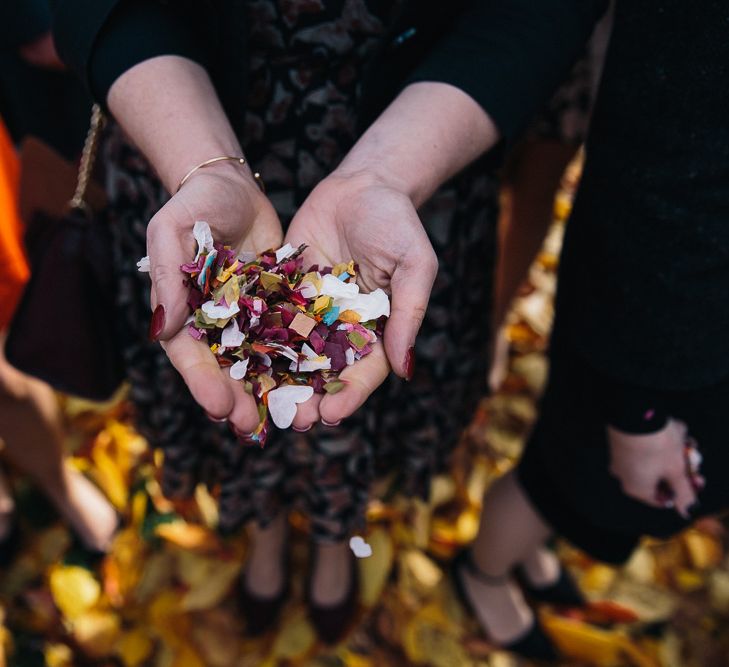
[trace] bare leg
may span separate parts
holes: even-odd
[[[559,560],[554,552],[541,545],[532,552],[532,553],[522,560],[521,564],[525,570],[529,583],[538,588],[542,588],[550,585],[556,582],[560,576],[561,566]]]
[[[284,558],[283,552],[286,547],[288,527],[287,518],[284,512],[280,512],[271,524],[264,528],[253,522],[249,528],[250,548],[244,575],[245,588],[255,596],[263,598],[274,598],[281,592],[285,583]]]
[[[535,512],[518,483],[515,473],[511,472],[494,483],[485,496],[479,532],[471,548],[474,564],[484,573],[495,578],[504,577],[503,583],[488,584],[470,575],[465,569],[463,575],[478,618],[491,638],[498,643],[506,644],[519,638],[528,630],[533,622],[533,613],[525,601],[519,588],[509,576],[514,566],[533,555],[550,535],[551,530]]]
[[[28,474],[49,498],[61,515],[88,547],[103,551],[108,549],[117,526],[116,513],[99,489],[82,475],[64,463],[62,448],[63,436],[58,405],[53,391],[46,385],[17,371],[0,355],[0,434],[6,443],[5,452],[9,461],[24,473]]]
[[[314,604],[324,607],[334,606],[342,602],[349,590],[351,577],[351,561],[352,557],[347,541],[332,543],[322,543],[315,546],[317,551],[314,569],[312,573],[311,592],[311,597]]]

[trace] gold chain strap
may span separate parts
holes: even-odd
[[[94,166],[98,144],[99,137],[105,121],[104,117],[99,105],[95,104],[92,109],[90,125],[83,148],[80,161],[76,189],[68,205],[73,209],[79,209],[91,214],[89,205],[85,200],[87,188],[91,175]]]

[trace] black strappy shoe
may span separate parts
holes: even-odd
[[[543,629],[536,615],[533,624],[520,638],[507,644],[497,645],[502,649],[519,655],[525,658],[547,663],[556,661],[559,657],[554,645]],[[475,616],[475,608],[468,593],[462,574],[464,569],[477,580],[491,586],[504,584],[508,577],[492,577],[481,571],[473,562],[470,551],[466,549],[460,552],[451,564],[450,573],[454,588],[464,606]]]
[[[350,553],[350,563],[351,571],[349,587],[342,601],[330,606],[317,605],[313,602],[311,590],[311,575],[307,584],[306,597],[310,620],[321,640],[328,645],[334,645],[340,642],[352,625],[358,607],[359,589],[359,570],[355,557]],[[313,561],[309,570],[313,572],[315,563]],[[312,551],[316,551],[315,547]]]
[[[559,576],[555,582],[542,586],[538,586],[530,582],[526,570],[522,565],[516,568],[514,574],[526,596],[535,601],[559,606],[580,607],[586,606],[587,601],[572,575],[560,564]]]

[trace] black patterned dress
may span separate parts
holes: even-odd
[[[164,451],[163,489],[170,498],[188,497],[200,481],[219,492],[221,531],[231,531],[252,518],[265,525],[282,509],[296,507],[310,517],[313,537],[321,541],[342,539],[360,526],[372,481],[380,474],[398,470],[400,487],[406,494],[427,496],[431,475],[443,467],[485,390],[497,202],[495,179],[479,164],[440,190],[419,212],[439,259],[439,271],[416,347],[416,373],[411,383],[391,376],[356,415],[334,428],[318,426],[305,434],[273,431],[264,448],[241,445],[225,425],[210,423],[159,346],[145,341],[150,317],[148,276],[137,272],[136,261],[145,254],[145,225],[168,197],[143,158],[125,141],[119,128],[111,128],[103,145],[116,240],[116,266],[120,283],[118,306],[133,405],[138,427],[151,445]],[[256,0],[249,2],[250,77],[244,149],[251,163],[262,173],[270,198],[286,226],[313,187],[339,163],[355,140],[356,110],[364,69],[377,50],[398,5],[380,0]]]

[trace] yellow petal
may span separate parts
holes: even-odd
[[[120,619],[116,614],[107,611],[91,610],[76,618],[73,625],[73,636],[86,655],[95,658],[100,658],[111,654],[120,634]]]
[[[206,552],[212,551],[218,548],[219,544],[216,536],[203,526],[193,524],[189,524],[182,521],[176,521],[171,523],[161,524],[155,528],[155,533],[163,539],[184,549]]]
[[[154,644],[145,629],[138,627],[124,633],[118,638],[115,648],[115,653],[120,657],[123,662],[125,667],[141,667],[151,655],[154,648]]]
[[[377,528],[367,534],[367,541],[372,548],[372,557],[359,560],[361,586],[360,591],[360,600],[364,606],[371,607],[377,604],[390,574],[394,558],[394,543],[387,531],[382,528]]]
[[[90,571],[84,568],[76,566],[56,566],[51,569],[49,579],[50,589],[55,603],[65,618],[72,621],[91,609],[98,602],[101,592],[101,586]]]
[[[316,642],[316,638],[315,633],[304,614],[300,612],[297,616],[288,619],[277,636],[272,649],[272,656],[281,660],[297,660],[302,658],[309,652]]]

